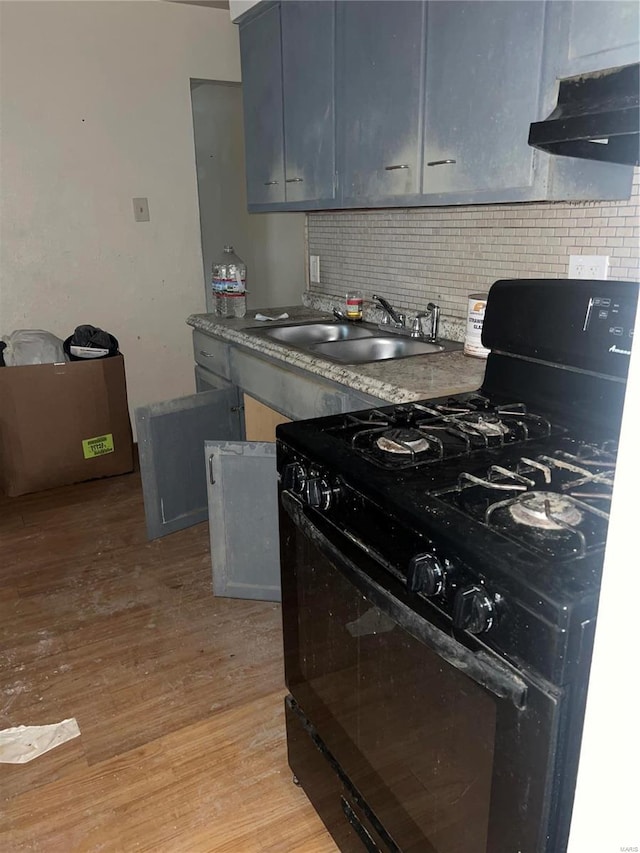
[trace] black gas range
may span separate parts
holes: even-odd
[[[342,850],[421,850],[448,853],[562,852],[568,834],[598,597],[638,288],[629,282],[497,281],[490,290],[482,341],[491,351],[482,388],[477,392],[294,423],[278,428],[278,466],[281,488],[281,544],[289,757],[294,771]]]

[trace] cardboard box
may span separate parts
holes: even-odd
[[[132,432],[128,412],[124,363],[122,354],[110,358],[17,367],[0,367],[0,486],[10,497],[67,484],[130,472],[133,468]]]

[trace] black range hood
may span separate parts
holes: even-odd
[[[640,62],[631,65],[567,79],[560,81],[557,106],[547,119],[530,125],[529,144],[552,154],[631,165],[640,165]]]

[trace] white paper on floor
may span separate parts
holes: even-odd
[[[54,724],[35,726],[21,726],[0,730],[0,763],[22,764],[28,762],[62,744],[80,735],[80,730],[75,718],[70,718]]]

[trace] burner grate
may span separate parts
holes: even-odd
[[[470,517],[531,550],[563,559],[580,559],[593,551],[604,548],[609,515],[599,504],[611,501],[615,456],[610,446],[579,445],[574,454],[558,448],[553,454],[542,454],[534,458],[522,456],[511,467],[493,465],[482,475],[466,472],[460,473],[455,486],[437,490],[433,494],[455,506]],[[591,491],[580,490],[589,483]]]
[[[426,404],[403,404],[384,411],[375,408],[365,416],[348,414],[338,426],[328,428],[327,432],[346,441],[357,451],[378,466],[393,469],[409,468],[470,454],[477,450],[503,447],[509,444],[548,437],[554,430],[552,424],[542,416],[529,412],[524,402],[495,406],[486,398],[476,395],[462,402],[451,397],[446,403]]]

